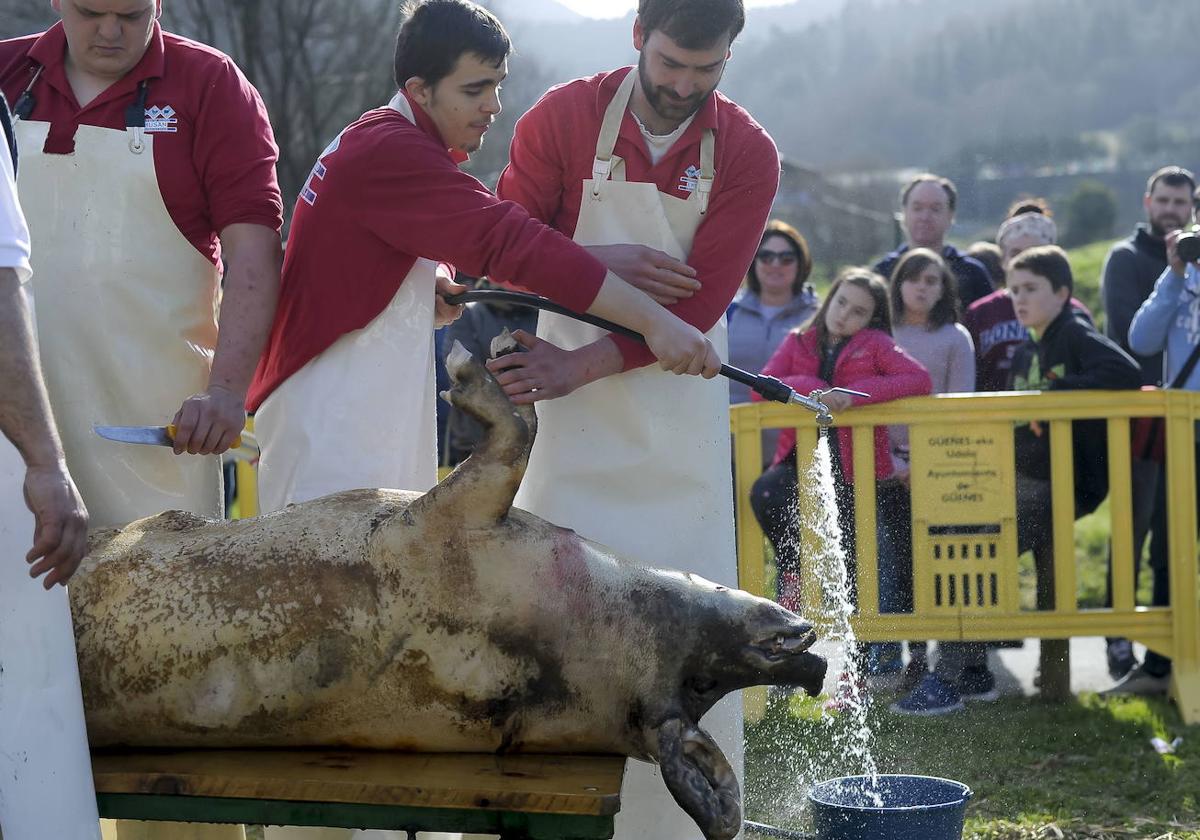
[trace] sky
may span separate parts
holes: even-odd
[[[635,8],[637,4],[636,0],[557,0],[563,5],[581,14],[591,17],[622,17],[627,13]],[[746,6],[751,8],[778,5],[782,5],[793,0],[746,0]]]

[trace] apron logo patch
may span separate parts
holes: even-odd
[[[681,191],[690,193],[695,191],[701,172],[700,168],[696,165],[692,165],[685,171],[684,175],[680,177],[678,188]]]
[[[168,106],[152,106],[145,111],[146,122],[145,127],[145,132],[168,133],[177,133],[177,119],[173,107]]]

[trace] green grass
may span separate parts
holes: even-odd
[[[968,808],[965,837],[992,840],[1024,838],[1200,838],[1200,726],[1185,727],[1168,702],[1130,698],[1110,701],[1086,694],[1071,703],[1049,704],[1036,699],[1004,699],[995,703],[973,705],[963,714],[933,719],[900,718],[890,713],[883,702],[873,704],[868,717],[879,772],[935,775],[962,781],[975,791]],[[773,703],[764,720],[748,728],[744,802],[748,819],[800,830],[808,829],[802,804],[808,784],[819,779],[863,772],[862,763],[845,756],[848,720],[823,715],[819,701],[794,696],[787,701]],[[1175,755],[1159,756],[1149,744],[1152,736],[1185,739]]]
[[[1100,279],[1104,260],[1113,242],[1106,241],[1094,243],[1068,251],[1075,285],[1074,296],[1085,304],[1094,315],[1098,329],[1103,330],[1104,316],[1100,293]]]

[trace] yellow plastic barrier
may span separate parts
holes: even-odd
[[[1200,614],[1197,583],[1194,424],[1200,417],[1200,394],[1178,391],[1134,392],[1075,392],[927,396],[853,409],[836,416],[837,425],[853,428],[859,607],[852,623],[859,638],[870,642],[913,638],[976,641],[1031,637],[1060,640],[1074,636],[1125,636],[1143,643],[1174,660],[1172,692],[1187,723],[1200,722]],[[1034,420],[1050,424],[1056,605],[1049,611],[1024,610],[1019,606],[1013,441],[1014,424]],[[1135,604],[1132,537],[1130,469],[1130,418],[1166,417],[1171,607],[1140,607]],[[873,433],[875,425],[906,424],[910,427],[913,505],[914,613],[879,615]],[[1107,418],[1112,552],[1113,608],[1080,609],[1076,597],[1071,420]],[[811,464],[818,433],[811,413],[797,407],[760,403],[734,407],[731,421],[736,458],[736,492],[740,586],[764,595],[765,540],[750,507],[750,490],[762,464],[761,429],[791,427],[798,431],[798,467],[802,478]],[[746,711],[754,715],[763,698],[749,696]],[[810,617],[820,623],[815,599],[809,599]],[[812,534],[802,533],[802,546],[811,545]]]
[[[252,463],[244,460],[240,460],[235,463],[236,487],[236,494],[229,514],[230,518],[238,519],[251,518],[258,515],[259,510],[257,482],[257,461]],[[254,430],[254,417],[249,417],[246,422],[245,430],[252,435]]]
[[[257,483],[257,461],[252,463],[244,460],[238,460],[235,465],[236,475],[236,494],[229,514],[230,518],[237,519],[250,518],[258,515],[259,511]],[[438,467],[438,481],[442,480],[452,471],[454,467]],[[254,417],[249,417],[246,424],[246,431],[253,434],[254,426]]]

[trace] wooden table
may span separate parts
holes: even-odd
[[[607,840],[612,837],[624,767],[623,756],[428,754],[316,751],[195,751],[93,754],[93,770],[101,817],[122,819],[369,828],[415,831],[463,832],[499,835],[507,840]]]

